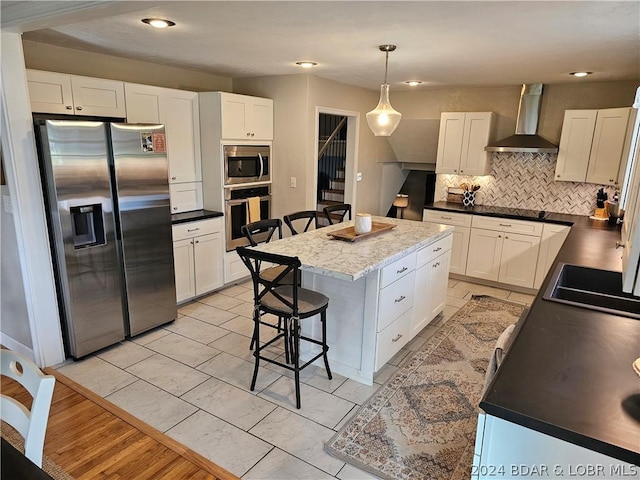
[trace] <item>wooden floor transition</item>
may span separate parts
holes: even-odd
[[[47,368],[44,372],[56,376],[56,381],[43,453],[77,480],[114,479],[156,479],[225,480],[239,478],[118,407],[85,388],[53,369]],[[19,384],[7,377],[2,376],[0,386],[3,394],[20,397],[20,401],[30,405],[31,397]]]

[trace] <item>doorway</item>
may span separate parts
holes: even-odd
[[[318,109],[317,118],[317,150],[315,202],[316,209],[319,213],[319,225],[324,226],[329,224],[322,213],[323,208],[330,205],[342,203],[349,203],[353,205],[355,197],[354,181],[357,121],[358,113],[324,109]]]

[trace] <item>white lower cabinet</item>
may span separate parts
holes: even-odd
[[[411,337],[415,336],[443,310],[446,303],[447,288],[453,236],[449,236],[418,251],[416,266],[413,301],[413,308],[411,320]]]
[[[423,221],[454,226],[454,230],[452,234],[452,242],[450,261],[450,273],[465,275],[467,262],[472,215],[461,213],[455,213],[425,209],[423,212]]]
[[[492,479],[539,479],[543,478],[566,479],[584,478],[629,479],[640,479],[640,471],[639,467],[580,446],[481,412],[479,418],[471,476],[471,480]]]
[[[533,288],[535,279],[539,248],[543,225],[542,223],[489,217],[473,216],[466,272],[467,276],[475,277],[521,287]]]
[[[563,225],[551,224],[544,224],[537,264],[534,288],[539,288],[547,274],[569,233],[571,227]]]
[[[223,263],[223,236],[222,219],[222,217],[174,225],[173,230],[175,271],[177,300],[181,302],[216,289],[222,287],[224,283],[223,274],[224,270]]]

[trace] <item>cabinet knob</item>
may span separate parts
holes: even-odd
[[[78,106],[77,105],[76,110],[81,111],[83,109],[82,106]]]
[[[177,207],[173,207],[173,210],[177,210],[179,208]]]
[[[170,178],[172,178],[172,180],[176,180],[176,177],[174,176]]]
[[[252,131],[251,136],[252,137],[256,136],[255,135]]]
[[[68,110],[72,110],[73,107],[71,105],[67,105],[65,108]]]
[[[559,175],[556,175],[556,178],[561,178],[561,175],[557,174]]]
[[[616,245],[616,249],[621,248],[625,248],[625,243],[621,243],[620,241],[617,241],[615,247]]]
[[[497,238],[502,238],[501,234],[500,236],[499,234]]]
[[[464,171],[462,170],[460,170],[460,173],[464,173]]]
[[[249,137],[251,135],[250,131],[249,133],[248,131],[246,135]]]
[[[454,169],[454,172],[457,173],[457,169]]]
[[[195,240],[195,243],[199,243],[199,240]]]

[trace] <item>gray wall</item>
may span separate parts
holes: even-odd
[[[1,287],[0,300],[0,317],[2,321],[2,332],[26,347],[33,348],[23,282],[13,214],[6,211],[6,200],[11,198],[7,185],[2,185],[0,189],[1,196],[0,201],[0,268],[1,272],[0,283]]]
[[[123,81],[193,91],[231,91],[232,82],[231,78],[178,68],[170,67],[148,62],[127,59],[109,55],[44,44],[23,40],[25,63],[27,68]]]

